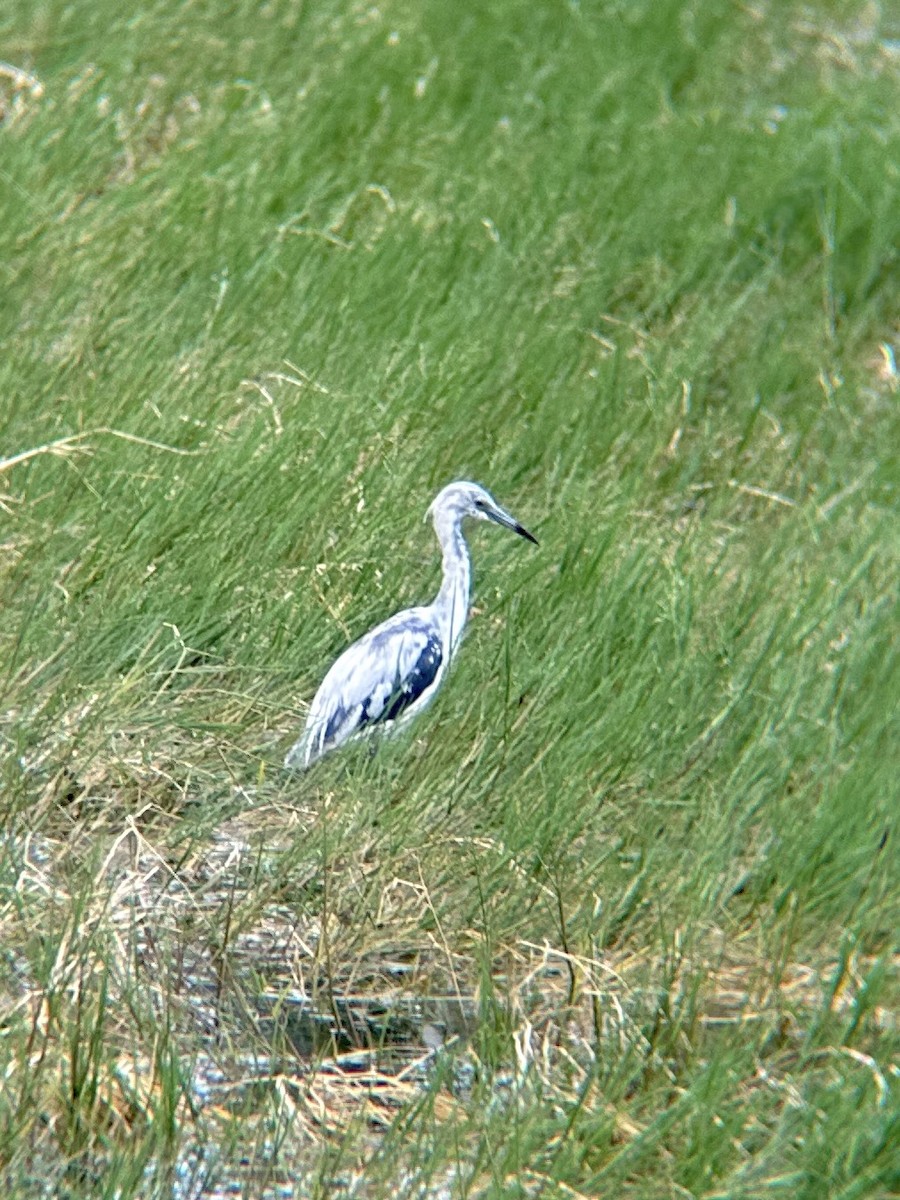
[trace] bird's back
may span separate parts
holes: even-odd
[[[303,735],[287,755],[285,765],[290,768],[308,766],[323,754],[373,724],[392,722],[411,716],[427,703],[439,682],[445,660],[439,628],[431,607],[418,607],[401,612],[377,626],[349,647],[330,668],[313,700]]]

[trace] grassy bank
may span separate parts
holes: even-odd
[[[897,1188],[897,675],[891,647],[897,615],[898,29],[875,4],[643,4],[321,4],[21,3],[0,14],[0,416],[0,714],[0,1163],[6,1196],[396,1196],[873,1197]],[[323,671],[347,641],[396,608],[428,599],[438,584],[438,549],[421,518],[438,487],[456,477],[481,481],[541,539],[538,550],[489,528],[472,531],[476,610],[459,659],[432,709],[373,756],[358,746],[293,779],[279,767]]]

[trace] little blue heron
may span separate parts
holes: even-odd
[[[462,522],[467,517],[492,520],[537,545],[537,540],[483,488],[473,482],[459,481],[444,487],[428,509],[441,547],[443,576],[440,589],[432,604],[405,609],[378,625],[344,651],[326,674],[312,702],[304,731],[285,759],[286,768],[306,768],[329,751],[376,724],[389,726],[409,719],[427,705],[439,687],[463,631],[468,616],[471,570],[468,549],[462,533]]]

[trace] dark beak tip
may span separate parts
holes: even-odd
[[[538,539],[521,525],[516,525],[516,532],[521,536],[533,544],[537,546],[539,545]]]

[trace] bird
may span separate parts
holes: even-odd
[[[380,725],[391,729],[411,719],[425,708],[438,690],[461,638],[468,617],[471,575],[470,557],[462,529],[464,519],[491,520],[536,545],[538,540],[495,500],[487,490],[476,483],[462,480],[450,483],[439,492],[427,510],[442,550],[442,583],[432,604],[404,609],[379,624],[348,647],[328,670],[312,701],[303,733],[283,760],[287,770],[306,769],[330,751]]]

